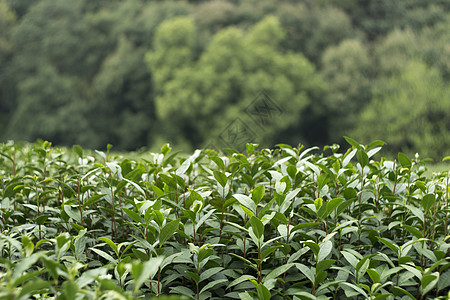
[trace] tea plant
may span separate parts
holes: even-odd
[[[374,158],[384,145],[380,140],[365,146],[347,137],[350,148],[343,152],[335,145],[322,149],[277,145],[275,149],[257,149],[257,145],[249,143],[245,154],[229,150],[225,154],[206,149],[196,151],[189,157],[176,153],[166,144],[159,153],[147,153],[136,161],[113,154],[109,150],[92,152],[75,145],[72,150],[54,147],[48,142],[21,144],[0,144],[0,227],[0,298],[5,299],[149,299],[153,298],[218,299],[445,299],[450,296],[449,172],[442,172],[425,177],[426,166],[419,156],[411,158],[400,152],[394,161]]]

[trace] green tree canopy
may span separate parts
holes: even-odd
[[[328,48],[325,52],[322,58],[322,68],[321,73],[327,84],[329,92],[325,99],[325,105],[328,109],[329,129],[330,139],[335,142],[339,142],[344,135],[348,135],[348,131],[354,128],[356,120],[361,110],[370,102],[371,94],[371,79],[374,74],[370,74],[371,60],[369,56],[368,50],[361,41],[354,39],[350,39],[342,42],[337,46]]]
[[[176,142],[188,138],[195,146],[218,135],[236,117],[236,113],[245,109],[261,90],[266,90],[283,110],[283,116],[272,126],[265,128],[260,140],[267,142],[274,142],[276,137],[275,133],[290,127],[299,128],[301,121],[301,115],[321,88],[321,82],[315,74],[314,67],[300,54],[289,53],[284,55],[279,48],[285,34],[278,20],[273,17],[267,17],[253,27],[246,33],[236,28],[228,28],[218,32],[198,60],[192,61],[189,54],[193,46],[195,28],[188,19],[176,19],[161,25],[157,32],[154,51],[148,54],[149,65],[154,75],[154,84],[157,91],[156,102],[158,118],[167,124],[165,133]],[[184,30],[183,39],[179,32]],[[164,53],[173,53],[170,57]],[[162,40],[158,40],[160,32]],[[174,42],[178,47],[173,48]]]
[[[411,60],[406,65],[403,71],[397,75],[392,75],[387,84],[386,89],[378,91],[373,100],[362,113],[356,128],[351,134],[362,141],[367,141],[381,137],[387,142],[390,149],[395,152],[400,151],[408,153],[418,151],[421,155],[439,160],[447,153],[450,146],[450,140],[445,138],[450,130],[450,123],[448,117],[450,113],[450,88],[444,81],[437,69],[428,66],[421,61]]]

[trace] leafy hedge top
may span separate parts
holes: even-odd
[[[449,177],[447,172],[424,178],[425,165],[417,155],[413,160],[399,152],[398,160],[374,159],[383,144],[380,140],[366,146],[346,137],[351,147],[342,154],[337,146],[326,147],[322,153],[317,149],[279,145],[274,149],[257,149],[257,145],[248,143],[246,155],[230,150],[227,155],[210,150],[198,150],[188,157],[173,153],[167,144],[162,147],[161,152],[144,155],[136,161],[100,151],[89,152],[76,145],[72,151],[52,147],[49,142],[20,146],[12,143],[0,145],[1,212],[0,259],[1,299],[27,299],[31,296],[64,299],[146,299],[160,295],[178,294],[191,299],[327,299],[331,298],[412,299],[430,297],[446,299],[450,287],[449,236]]]

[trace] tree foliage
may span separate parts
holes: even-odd
[[[416,151],[425,156],[437,158],[448,151],[450,143],[445,137],[450,129],[450,123],[448,117],[450,113],[450,90],[437,69],[427,66],[424,62],[412,60],[408,62],[400,74],[391,76],[382,90],[376,92],[372,101],[362,113],[355,133],[361,140],[370,139],[376,136],[383,136],[392,151],[401,151],[412,154]],[[372,130],[364,130],[368,127]]]
[[[401,94],[404,88],[393,83],[407,73],[426,78],[422,67],[411,67],[419,62],[446,86],[450,79],[450,3],[444,0],[304,0],[298,1],[280,0],[149,1],[143,0],[107,1],[0,0],[0,140],[23,139],[32,141],[39,137],[63,144],[79,143],[87,147],[100,148],[111,142],[119,149],[133,149],[156,146],[168,140],[189,149],[219,138],[230,130],[236,120],[245,126],[257,142],[267,146],[280,142],[294,144],[330,144],[343,142],[342,136],[353,131],[368,138],[374,132],[385,134],[381,129],[360,125],[367,114],[376,115],[377,103],[386,98],[392,99]],[[445,133],[439,127],[439,118],[427,118],[425,126],[432,136]],[[271,108],[259,106],[258,98],[262,93],[270,98]],[[433,96],[424,92],[417,105],[422,108]],[[446,134],[437,149],[444,151],[447,138]],[[442,97],[442,108],[446,107],[448,97]],[[413,151],[419,150],[416,146],[406,146]],[[444,155],[435,151],[431,156]]]

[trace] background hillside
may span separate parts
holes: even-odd
[[[446,0],[319,0],[279,1],[256,0],[176,1],[146,1],[142,0],[108,1],[0,0],[0,141],[11,139],[33,141],[40,137],[61,145],[79,144],[91,148],[104,148],[108,142],[123,150],[158,147],[166,141],[185,149],[200,147],[239,147],[250,141],[270,146],[276,143],[318,145],[341,143],[343,134],[364,142],[382,138],[391,152],[419,153],[437,159],[449,154],[450,140],[450,2]]]

